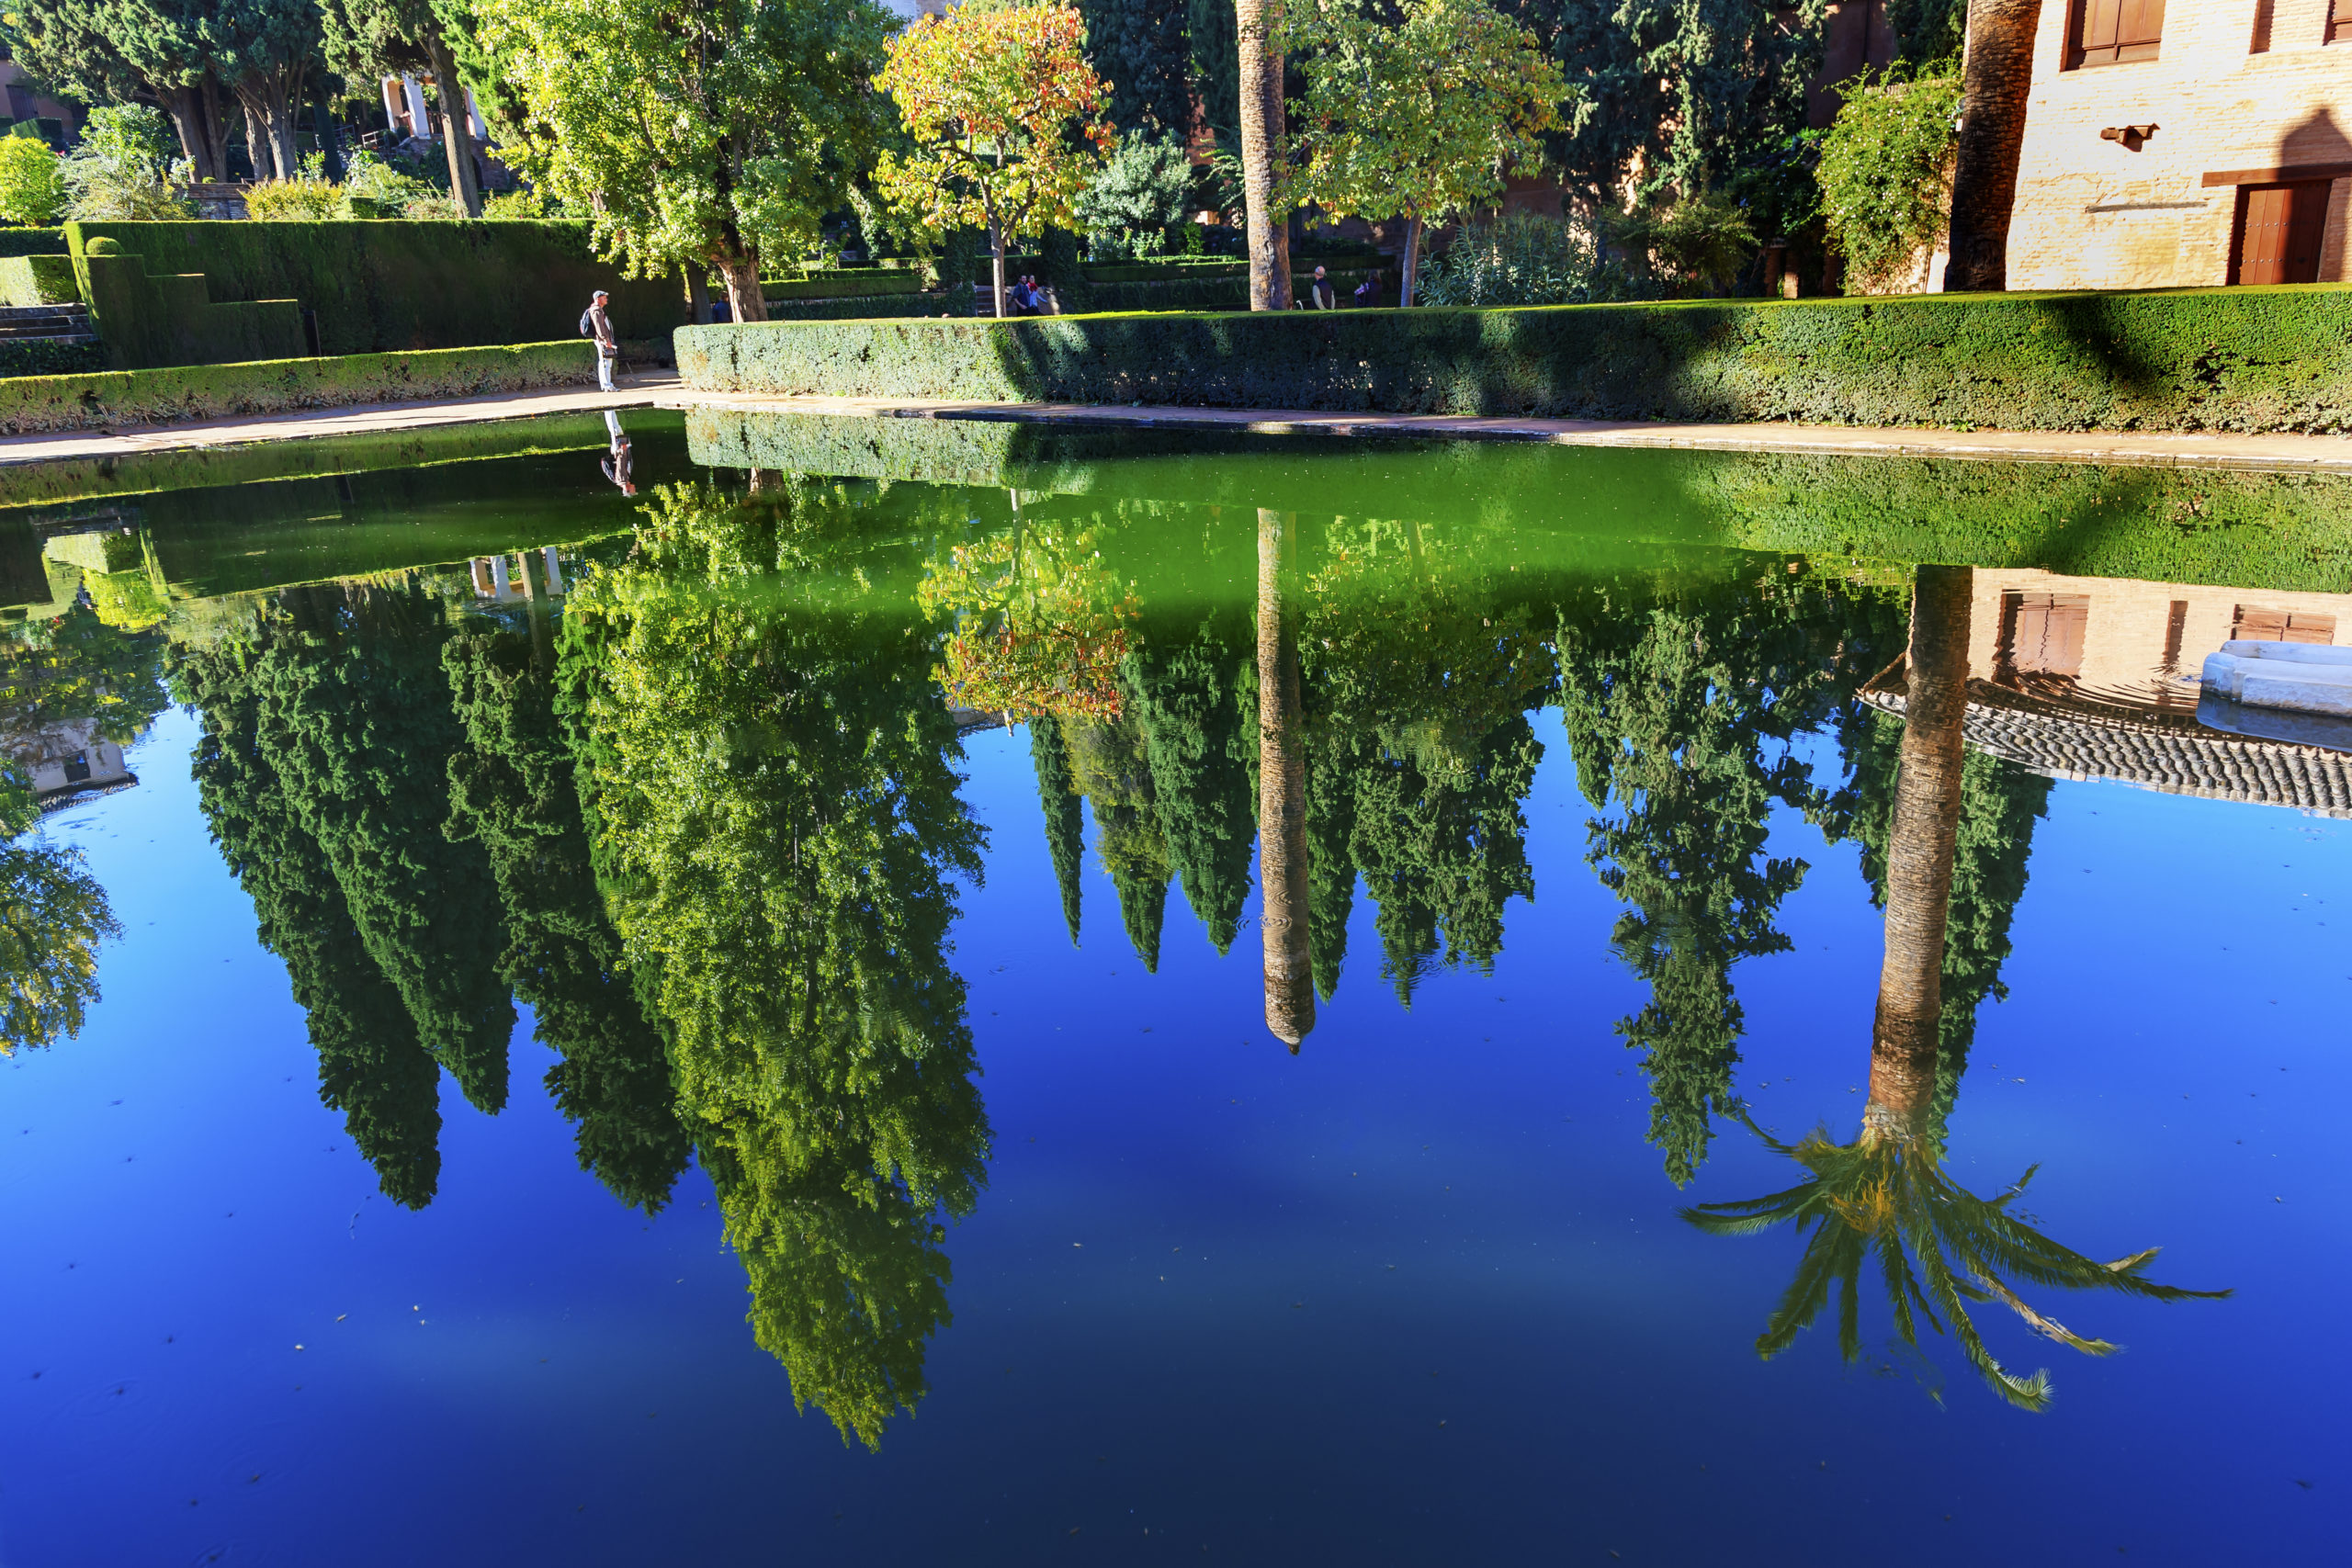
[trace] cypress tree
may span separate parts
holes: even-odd
[[[175,695],[202,714],[193,767],[201,809],[230,868],[254,903],[262,943],[285,962],[295,999],[305,1012],[310,1039],[319,1055],[322,1100],[345,1114],[346,1131],[378,1174],[383,1194],[410,1209],[428,1205],[436,1191],[439,1159],[438,1066],[420,1044],[409,1010],[368,951],[326,857],[303,824],[277,768],[259,739],[258,648],[230,643],[178,656],[174,671]]]
[[[1064,730],[1076,788],[1091,802],[1097,830],[1097,853],[1119,897],[1123,924],[1148,973],[1156,973],[1164,925],[1166,895],[1170,879],[1170,858],[1140,725],[1131,708],[1115,720],[1070,724]]]
[[[1207,626],[1170,653],[1144,642],[1127,656],[1122,672],[1141,725],[1170,868],[1180,876],[1189,903],[1220,956],[1230,949],[1249,892],[1255,817],[1234,677],[1240,652]]]
[[[1029,721],[1032,757],[1046,821],[1048,846],[1069,931],[1074,946],[1080,942],[1083,834],[1083,801],[1072,786],[1069,762],[1057,718],[1041,714]]]
[[[645,1017],[592,870],[571,753],[555,714],[553,682],[532,668],[532,643],[520,633],[501,631],[461,635],[446,645],[443,657],[466,742],[450,760],[451,839],[478,844],[489,859],[500,894],[508,939],[499,973],[535,1013],[537,1037],[561,1057],[547,1073],[546,1087],[576,1132],[577,1158],[625,1203],[654,1213],[663,1206],[692,1150],[690,1134],[678,1116],[661,1036]]]

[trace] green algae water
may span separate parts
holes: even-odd
[[[2330,1111],[2352,1085],[2336,1043],[2352,984],[2352,739],[2201,693],[2199,663],[2233,634],[2352,641],[2352,485],[2306,477],[1280,438],[695,412],[0,474],[7,747],[1,1154],[17,1332],[0,1380],[20,1457],[0,1497],[0,1562],[1857,1562],[1894,1548],[1927,1562],[2327,1561],[2351,1524],[2333,1334],[2346,1172]]]

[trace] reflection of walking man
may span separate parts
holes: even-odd
[[[599,289],[594,292],[588,314],[596,348],[600,388],[607,392],[615,390],[614,374],[617,355],[617,344],[607,311],[608,291]]]
[[[633,479],[633,455],[630,440],[623,428],[616,411],[605,410],[605,414],[610,444],[609,455],[599,464],[604,476],[622,491],[624,495],[632,497],[638,492]]]

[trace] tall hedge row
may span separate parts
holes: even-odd
[[[0,434],[28,434],[446,398],[594,382],[595,372],[593,346],[577,339],[570,342],[390,354],[26,377],[0,381]]]
[[[1226,407],[1714,422],[1766,421],[2027,429],[2191,429],[2332,432],[2352,429],[2352,286],[2322,285],[2132,293],[1950,296],[1785,301],[1705,301],[1528,309],[1071,316],[1007,321],[854,321],[683,328],[675,337],[684,384],[695,389],[1014,401],[1149,402]]]
[[[139,318],[143,311],[186,308],[145,297],[107,303],[90,291],[89,244],[105,238],[141,262],[150,279],[200,274],[203,301],[217,305],[284,300],[315,315],[318,353],[328,355],[543,342],[576,337],[578,318],[596,288],[612,291],[615,325],[622,338],[657,339],[689,318],[680,279],[624,280],[616,265],[594,259],[584,222],[355,220],[311,222],[75,222],[64,230],[97,329],[120,369],[198,360],[152,355],[171,352],[167,327]]]

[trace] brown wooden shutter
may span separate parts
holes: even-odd
[[[2238,605],[2235,609],[2233,639],[2326,645],[2334,641],[2335,617],[2304,612],[2290,613],[2255,606]]]
[[[2236,286],[2317,282],[2331,182],[2307,181],[2283,185],[2242,186],[2228,282]]]
[[[2004,664],[2016,675],[2076,676],[2082,668],[2089,604],[2087,596],[2011,592],[2004,595]]]
[[[2124,62],[2158,58],[2164,18],[2164,0],[2074,0],[2074,14],[2067,68]]]
[[[2345,0],[2331,0],[2329,18],[2325,41],[2331,43],[2341,41],[2352,41],[2352,5],[2347,5]]]

